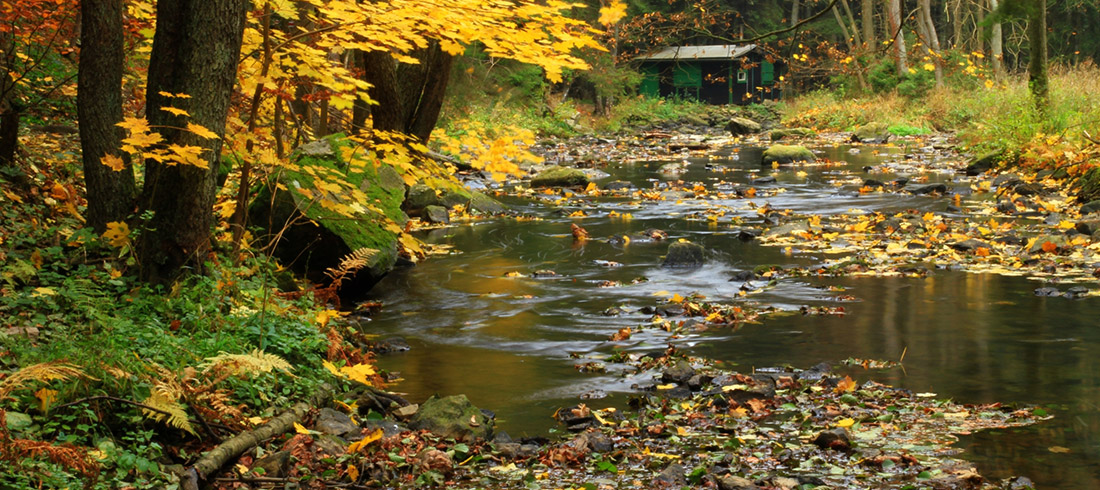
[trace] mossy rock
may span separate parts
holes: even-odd
[[[469,190],[455,183],[444,181],[437,181],[432,183],[443,190],[438,191],[430,185],[423,183],[418,183],[409,188],[406,199],[401,207],[411,216],[423,216],[424,210],[431,206],[441,206],[445,208],[452,208],[460,205],[466,207],[469,212],[482,215],[494,215],[507,214],[510,210],[507,206],[495,199],[483,193]]]
[[[747,118],[739,117],[732,117],[726,125],[726,130],[730,132],[732,136],[738,136],[747,134],[758,133],[761,129],[761,125],[755,121]]]
[[[797,145],[787,145],[777,144],[771,146],[763,152],[762,159],[762,164],[768,165],[774,163],[787,164],[800,161],[815,161],[816,157],[810,150],[803,146]]]
[[[705,260],[705,251],[703,247],[697,244],[685,241],[678,241],[670,244],[663,262],[661,266],[672,268],[693,268],[702,266]]]
[[[1002,151],[994,151],[976,158],[969,163],[965,170],[966,175],[971,176],[975,176],[990,170],[999,164],[1005,157],[1005,153]]]
[[[853,140],[866,143],[874,143],[878,144],[885,143],[889,140],[892,135],[887,124],[879,122],[873,122],[858,127],[853,132]]]
[[[491,439],[493,432],[493,420],[488,417],[479,409],[472,404],[464,394],[444,397],[433,396],[423,403],[410,422],[409,427],[414,430],[427,430],[441,437],[454,439],[458,441],[472,441],[480,439]]]
[[[270,237],[282,234],[273,254],[283,262],[315,283],[326,282],[325,270],[338,266],[342,258],[359,249],[368,248],[378,250],[368,259],[369,264],[342,286],[342,294],[353,295],[366,291],[392,269],[398,258],[398,229],[408,220],[400,207],[405,197],[405,186],[398,172],[389,166],[352,168],[342,160],[340,148],[347,144],[343,135],[333,135],[300,147],[291,156],[297,167],[279,173],[275,180],[265,183],[249,208],[250,223],[262,227]],[[314,186],[318,175],[328,175],[327,181],[342,180],[365,194],[366,200],[377,209],[358,208],[353,210],[351,217],[336,211],[333,207],[350,205],[353,201],[348,189],[320,191]],[[305,189],[309,195],[289,189]],[[295,223],[284,230],[283,226],[288,223]],[[323,194],[323,198],[311,198]]]
[[[784,138],[793,137],[811,137],[816,136],[816,132],[811,129],[799,127],[800,128],[789,128],[775,129],[771,131],[770,135],[771,141],[776,141]]]
[[[590,180],[583,170],[571,167],[567,167],[558,166],[544,170],[531,179],[531,187],[567,187],[584,186],[588,184]]]

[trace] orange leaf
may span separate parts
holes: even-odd
[[[115,171],[118,172],[122,171],[125,167],[124,161],[120,157],[113,155],[108,154],[101,158],[101,163],[106,166]]]
[[[856,384],[850,377],[846,375],[844,379],[839,381],[835,389],[836,393],[850,392],[855,390]]]
[[[977,247],[974,252],[976,256],[982,257],[986,257],[990,255],[990,251],[989,248],[985,247]]]
[[[1051,253],[1058,251],[1058,245],[1054,243],[1049,241],[1045,241],[1041,247],[1044,252]]]

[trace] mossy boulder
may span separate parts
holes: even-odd
[[[803,146],[797,145],[789,145],[775,144],[764,151],[762,157],[762,164],[768,165],[773,163],[786,164],[801,161],[815,161],[816,157],[810,150]]]
[[[697,244],[685,241],[679,241],[670,244],[663,262],[661,266],[672,268],[695,268],[703,265],[704,261],[704,248]]]
[[[886,143],[892,135],[889,131],[887,124],[879,122],[873,122],[857,127],[853,132],[852,141],[857,142],[879,144]]]
[[[352,295],[366,291],[392,269],[398,258],[398,231],[408,219],[400,208],[405,196],[405,186],[401,177],[392,167],[367,165],[353,167],[343,160],[341,148],[347,144],[343,135],[333,135],[298,148],[291,156],[294,165],[264,184],[249,209],[250,223],[263,228],[270,238],[281,236],[274,251],[276,257],[297,272],[318,283],[326,282],[325,270],[338,266],[342,258],[360,249],[369,248],[378,251],[370,255],[367,267],[362,268],[341,287],[342,293]],[[371,208],[355,204],[354,194],[362,192]]]
[[[971,176],[975,176],[990,170],[1002,162],[1005,158],[1005,153],[1001,151],[995,151],[983,155],[971,161],[967,166],[965,170],[966,175]]]
[[[544,170],[531,179],[531,187],[569,187],[584,186],[588,184],[590,180],[583,170],[577,168],[557,166]]]
[[[406,199],[402,207],[409,216],[424,217],[425,210],[432,206],[440,206],[448,209],[457,206],[465,206],[468,211],[475,214],[488,215],[496,215],[505,214],[510,211],[508,207],[496,199],[477,191],[471,191],[456,183],[435,178],[434,186],[423,183],[417,183],[409,188]]]
[[[747,118],[739,117],[732,117],[726,125],[726,129],[734,136],[738,136],[756,133],[761,130],[761,125],[755,121]]]
[[[787,128],[775,129],[771,131],[770,136],[771,140],[775,141],[790,137],[795,138],[811,137],[816,135],[816,132],[811,129],[799,127],[797,128]]]
[[[410,422],[409,427],[414,430],[427,430],[441,437],[454,439],[458,441],[473,441],[479,439],[489,440],[492,436],[494,421],[483,412],[472,404],[464,394],[444,397],[433,396],[423,403]]]

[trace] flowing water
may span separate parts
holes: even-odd
[[[785,365],[806,368],[826,360],[835,365],[845,358],[904,360],[904,367],[881,371],[845,368],[858,381],[870,379],[967,403],[1016,402],[1044,405],[1057,417],[1028,428],[965,435],[959,445],[987,478],[1026,475],[1043,488],[1100,488],[1100,384],[1096,379],[1100,355],[1099,300],[1035,296],[1032,291],[1041,283],[1023,278],[938,269],[924,278],[882,277],[788,278],[761,292],[742,297],[738,293],[744,281],[730,281],[731,275],[763,264],[812,265],[831,259],[819,252],[787,250],[738,239],[729,217],[738,216],[746,227],[762,221],[752,204],[825,215],[852,211],[945,211],[950,199],[902,194],[858,194],[850,176],[864,176],[864,167],[884,163],[916,178],[915,170],[889,165],[903,159],[900,149],[835,146],[817,150],[842,165],[786,169],[774,173],[778,182],[754,186],[761,190],[786,189],[775,196],[725,201],[675,200],[637,203],[625,198],[596,198],[586,205],[587,218],[572,218],[549,204],[517,199],[508,203],[539,220],[500,219],[428,232],[426,241],[451,245],[459,254],[432,258],[418,267],[396,270],[371,292],[386,305],[365,327],[373,335],[405,337],[412,350],[380,357],[380,365],[406,378],[393,388],[420,402],[431,394],[465,393],[476,405],[497,411],[498,427],[514,435],[546,435],[555,409],[583,402],[595,407],[622,405],[633,385],[651,382],[646,376],[619,373],[581,373],[574,365],[623,349],[633,352],[659,351],[671,343],[691,354],[726,361],[739,370]],[[658,328],[645,329],[622,342],[608,340],[618,329],[646,324],[650,317],[636,310],[657,303],[664,292],[705,294],[709,301],[777,306],[784,312],[766,316],[761,323],[689,332],[676,339]],[[621,163],[601,169],[612,175],[599,181],[626,180],[641,188],[660,188],[673,179],[702,183],[712,190],[773,173],[759,164],[759,149],[746,148],[710,158],[688,159],[687,173],[672,177],[657,170],[666,162]],[[708,249],[707,264],[695,270],[671,270],[660,267],[668,242],[613,243],[605,238],[634,234],[652,228],[666,230],[670,241],[685,238]],[[718,205],[727,206],[728,214],[715,223],[685,218]],[[801,306],[843,306],[846,315],[803,316]],[[593,240],[576,246],[569,231],[571,222],[587,228]],[[954,174],[931,172],[928,180],[966,189]],[[619,305],[628,313],[605,317],[604,310]],[[888,182],[896,175],[876,171],[871,177]],[[556,276],[530,277],[540,270],[553,270]],[[608,215],[612,211],[632,214],[632,219]],[[599,287],[606,281],[618,281],[617,287]],[[764,281],[750,281],[751,288],[764,286]],[[529,277],[508,277],[515,271]]]

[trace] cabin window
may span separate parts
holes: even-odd
[[[746,83],[748,78],[746,70],[738,70],[737,75],[737,82],[740,83]]]

